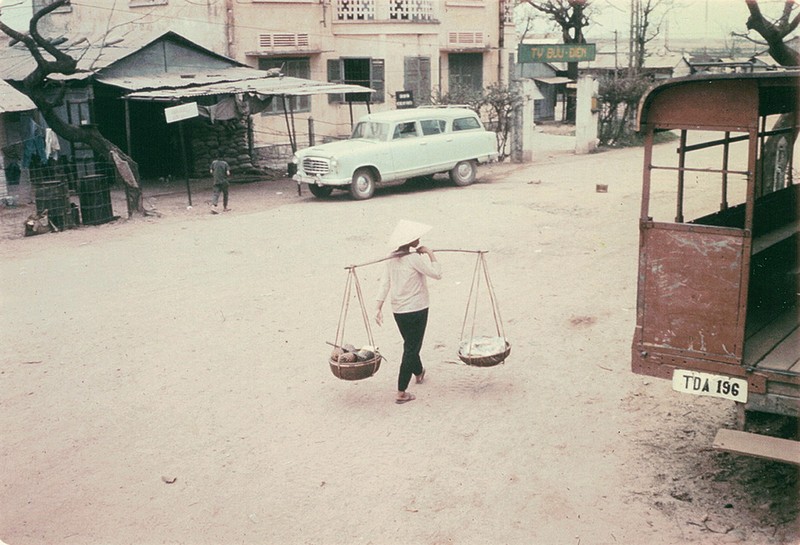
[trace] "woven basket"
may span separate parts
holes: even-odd
[[[380,354],[376,354],[375,357],[369,360],[347,363],[340,362],[329,359],[330,368],[333,374],[338,378],[344,380],[359,380],[371,377],[378,371],[382,357]]]
[[[506,349],[502,352],[496,354],[485,356],[469,356],[458,353],[460,360],[468,365],[482,367],[491,367],[503,363],[510,353],[511,349],[510,345],[506,340]]]

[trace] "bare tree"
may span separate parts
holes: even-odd
[[[768,52],[777,63],[783,66],[800,66],[800,53],[787,45],[785,41],[788,35],[796,30],[800,24],[800,13],[793,16],[793,12],[797,6],[795,0],[785,0],[782,12],[779,18],[775,20],[770,20],[762,14],[758,0],[745,0],[750,14],[747,23],[747,28],[756,32],[764,39],[768,47]]]
[[[800,24],[800,13],[792,15],[796,7],[795,0],[785,0],[781,14],[776,20],[771,20],[764,16],[757,0],[745,0],[750,14],[746,24],[748,29],[756,32],[765,40],[769,53],[776,62],[783,66],[800,66],[800,53],[787,45],[785,41],[789,34],[796,30]],[[758,169],[759,177],[758,181],[759,193],[763,194],[780,189],[785,181],[785,168],[786,154],[780,151],[788,145],[793,146],[794,142],[787,142],[785,135],[769,136],[766,142],[759,162],[764,162]],[[795,120],[791,114],[786,114],[781,116],[772,129],[781,129],[791,127]]]
[[[520,3],[526,3],[536,10],[546,15],[560,28],[563,44],[585,44],[586,40],[584,36],[583,29],[589,25],[590,20],[588,8],[592,5],[590,0],[548,0],[544,1],[526,0]],[[568,94],[567,101],[567,120],[571,122],[575,121],[575,109],[576,97]],[[568,62],[567,67],[567,75],[572,79],[578,79],[578,62]]]
[[[103,136],[95,125],[71,125],[58,115],[57,108],[62,105],[67,88],[65,82],[49,77],[54,74],[70,76],[79,72],[77,60],[60,49],[40,33],[38,26],[42,18],[60,7],[70,4],[70,0],[55,0],[54,2],[39,10],[31,18],[27,34],[16,31],[0,21],[0,30],[13,39],[25,45],[36,63],[36,68],[23,79],[21,91],[27,95],[34,103],[49,127],[58,135],[68,141],[84,143],[90,147],[98,158],[111,163],[115,166],[118,176],[126,188],[128,215],[145,213],[141,189],[139,184],[138,167],[132,159],[114,144]]]
[[[563,44],[585,44],[586,40],[582,29],[589,25],[589,14],[587,10],[591,2],[587,0],[550,0],[544,1],[526,0],[526,3],[536,10],[546,15],[560,28]],[[577,62],[568,63],[568,73],[571,78],[577,78],[578,73]]]
[[[632,0],[631,19],[630,61],[629,66],[632,72],[638,73],[643,69],[648,52],[648,44],[660,35],[663,22],[666,15],[672,7],[672,0]]]

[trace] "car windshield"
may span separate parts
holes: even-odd
[[[352,139],[365,139],[383,141],[387,140],[389,129],[388,124],[375,122],[359,122],[356,126],[351,136]]]

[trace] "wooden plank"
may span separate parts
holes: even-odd
[[[752,244],[752,254],[758,253],[781,241],[786,239],[796,234],[800,228],[800,220],[796,220],[776,229],[762,235],[754,238]]]
[[[750,366],[756,365],[777,345],[782,341],[794,330],[798,327],[798,321],[800,317],[796,308],[792,308],[783,313],[767,324],[763,325],[758,331],[746,338],[744,349],[744,364]]]
[[[718,429],[713,445],[714,449],[737,453],[745,454],[791,464],[800,465],[800,442],[791,440],[727,429]]]
[[[786,371],[790,371],[799,367],[796,365],[800,359],[800,327],[794,327],[796,328],[773,349],[768,353],[758,365],[758,369],[772,369]]]

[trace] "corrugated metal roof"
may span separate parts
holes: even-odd
[[[176,101],[181,99],[204,96],[219,95],[253,94],[258,95],[285,95],[290,96],[324,94],[351,93],[364,93],[374,91],[367,87],[355,85],[330,83],[291,77],[264,77],[263,71],[252,70],[260,75],[257,78],[192,86],[186,86],[145,91],[138,91],[130,93],[125,97],[133,100]]]
[[[4,81],[0,80],[0,113],[23,111],[36,109],[36,105],[32,102],[28,96],[20,92]]]
[[[198,71],[194,73],[165,73],[146,75],[128,75],[112,77],[98,74],[96,81],[104,84],[118,87],[128,91],[143,91],[159,89],[173,89],[215,84],[222,84],[260,78],[264,78],[266,72],[250,68],[231,67],[223,69],[212,69],[207,72]]]
[[[167,41],[189,47],[212,58],[229,63],[233,67],[244,67],[244,64],[214,52],[172,31],[158,34],[132,34],[117,42],[105,43],[92,43],[82,40],[57,46],[60,50],[77,60],[77,73],[68,76],[53,73],[51,79],[86,79],[122,60],[158,42]],[[0,79],[8,81],[21,81],[36,68],[35,60],[23,44],[18,43],[13,46],[0,48]]]
[[[110,65],[117,60],[133,53],[141,47],[134,44],[103,46],[92,46],[84,43],[60,48],[66,53],[78,60],[78,72],[71,76],[56,74],[49,76],[54,79],[85,79],[91,77],[95,71]],[[21,81],[36,68],[36,63],[28,50],[19,43],[11,47],[0,48],[0,79],[11,81]]]

